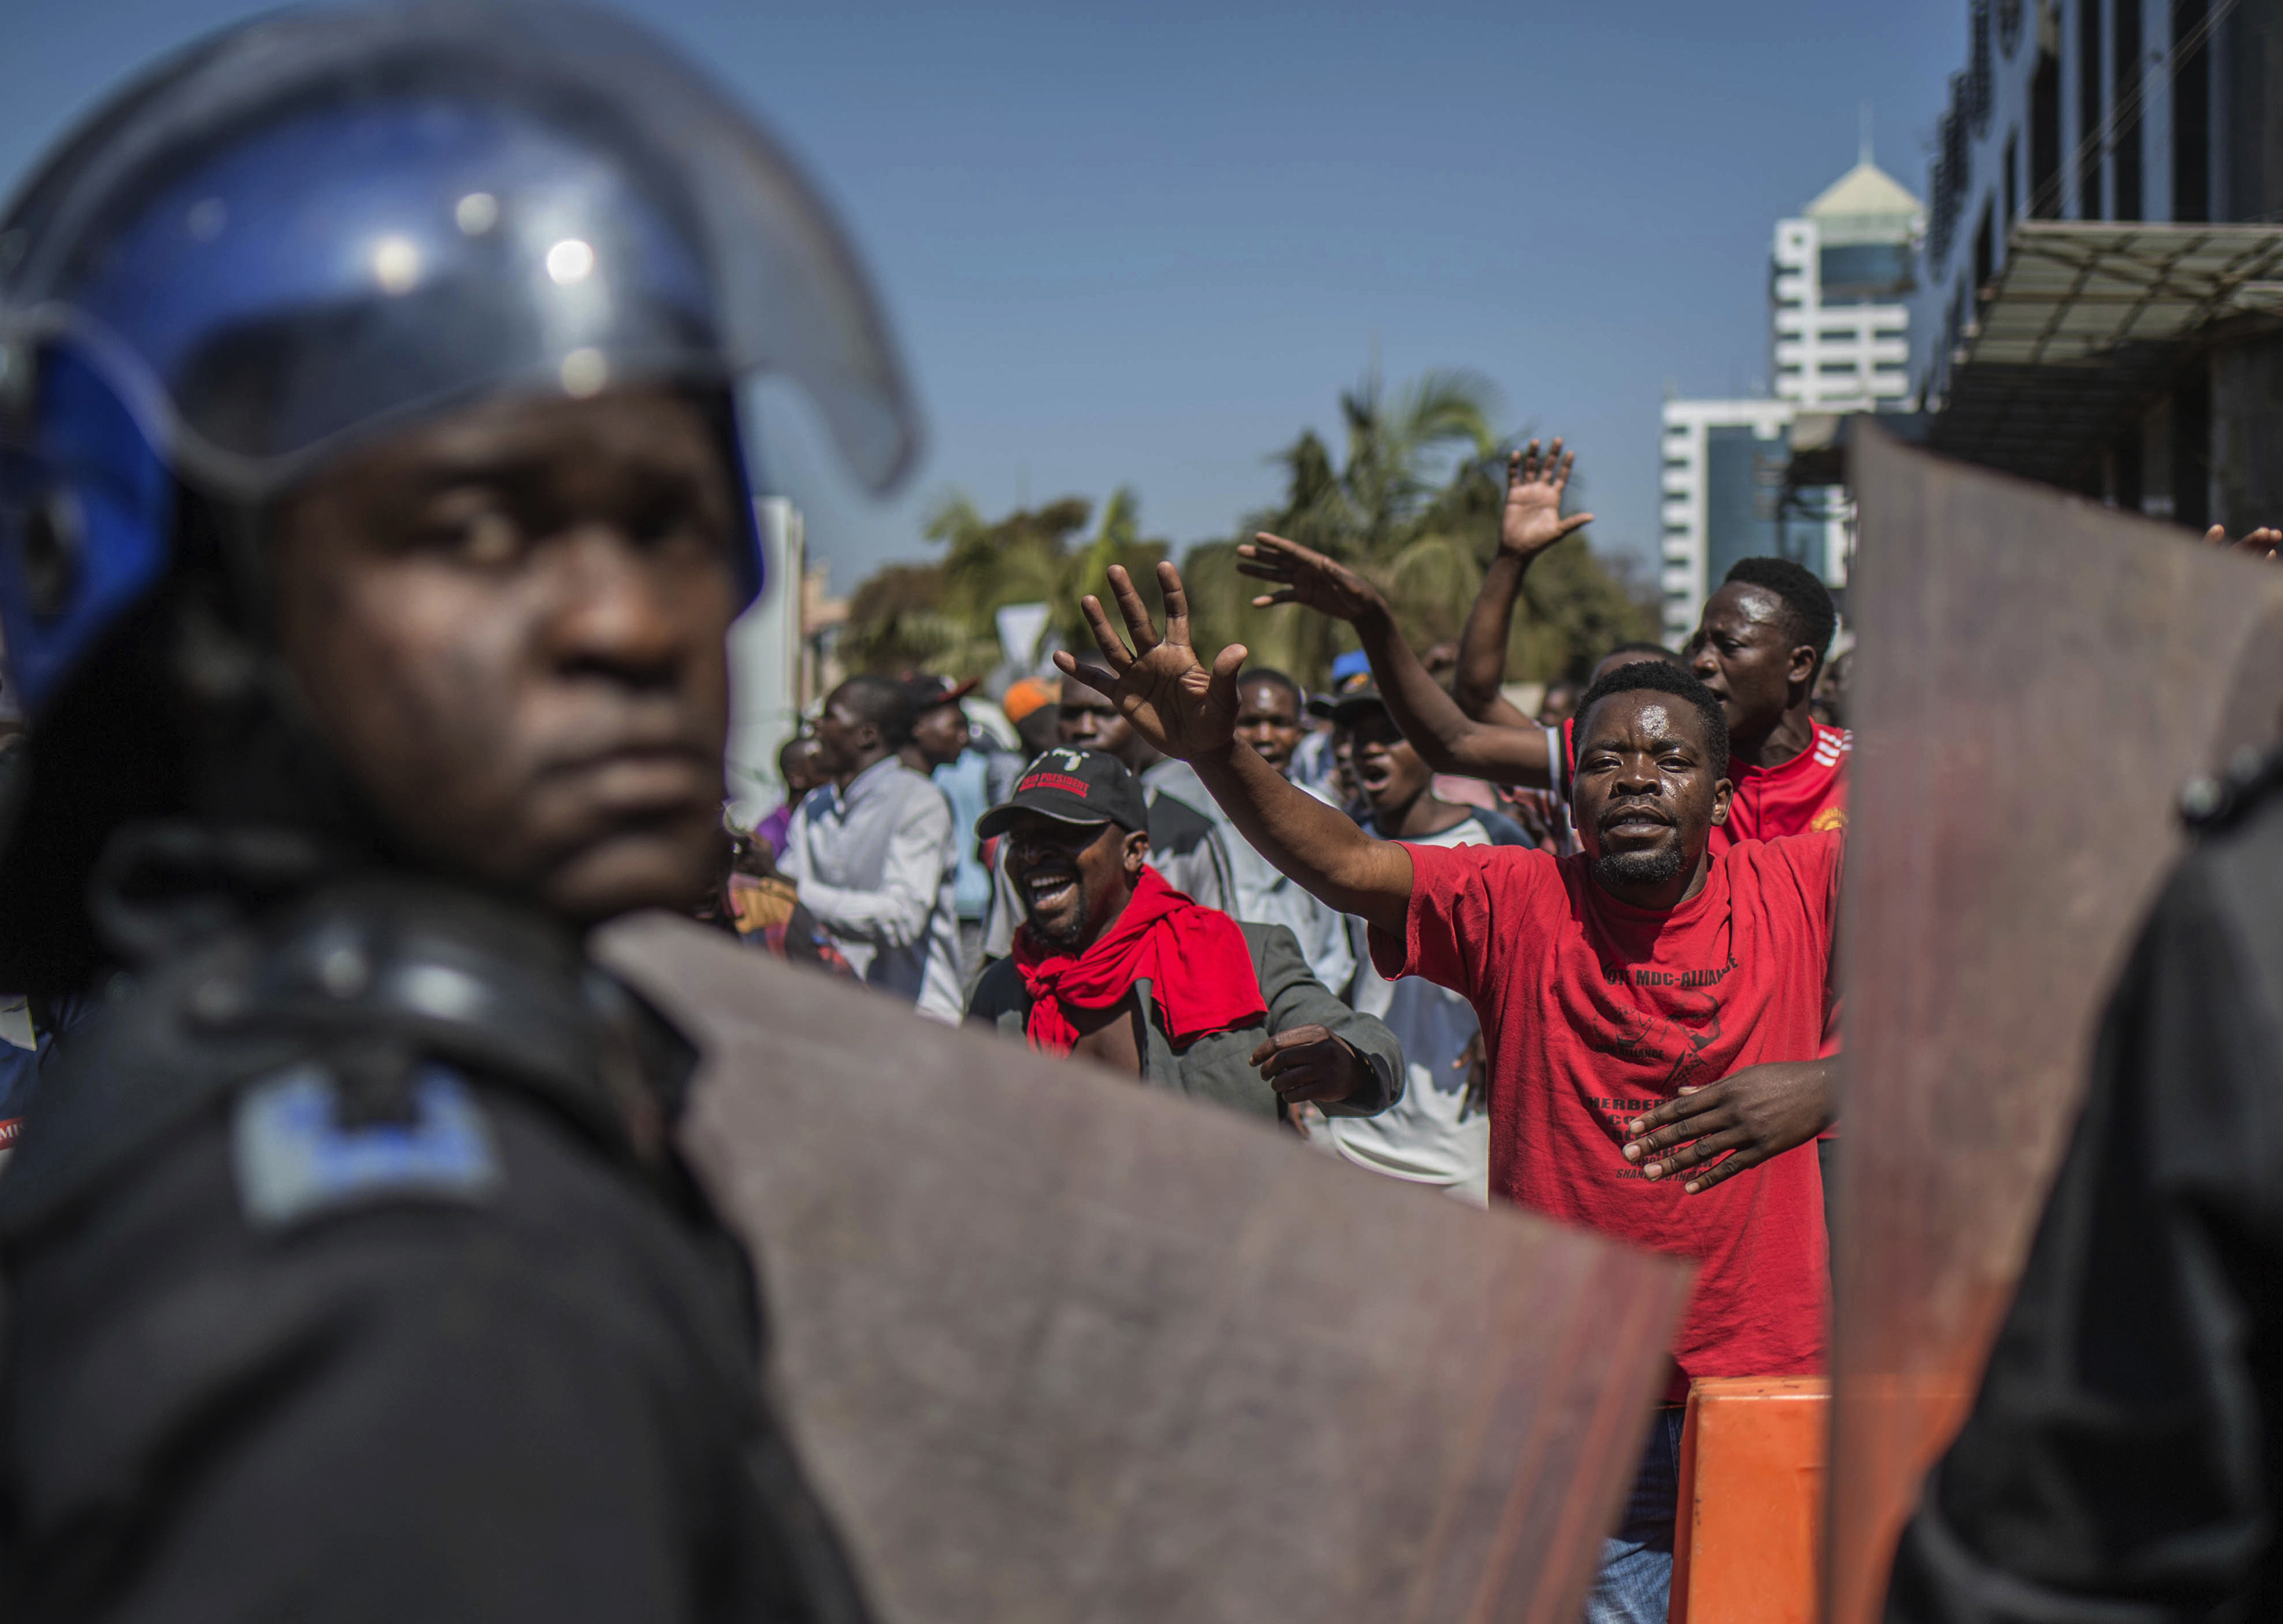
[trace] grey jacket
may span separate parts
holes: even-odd
[[[1250,1055],[1266,1037],[1298,1026],[1319,1022],[1355,1048],[1365,1059],[1376,1084],[1347,1101],[1320,1106],[1329,1115],[1373,1116],[1401,1097],[1406,1068],[1398,1040],[1382,1022],[1349,1008],[1313,976],[1292,931],[1281,925],[1241,924],[1266,1006],[1266,1017],[1244,1027],[1207,1035],[1177,1051],[1165,1030],[1149,979],[1137,980],[1128,996],[1140,1008],[1147,1043],[1143,1073],[1144,1083],[1265,1117],[1278,1115],[1278,1096],[1251,1063]],[[1032,1006],[1019,971],[1009,958],[993,961],[978,979],[967,1018],[1022,1040]]]

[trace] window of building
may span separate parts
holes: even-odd
[[[2090,139],[2105,118],[2102,67],[2102,19],[2106,0],[2077,0],[2077,31],[2079,66],[2079,149],[2084,154],[2080,174],[2079,218],[2089,221],[2103,220],[2101,144]]]
[[[2175,53],[2172,101],[2173,218],[2181,222],[2204,222],[2213,218],[2210,204],[2210,138],[2212,60],[2206,42],[2200,38],[2191,50],[2179,50],[2180,42],[2205,26],[2209,0],[2173,0],[2171,10]]]
[[[2118,118],[2113,146],[2115,220],[2135,221],[2143,218],[2140,102],[2144,43],[2141,7],[2138,0],[2121,0],[2114,6],[2113,76]]]
[[[1825,246],[1819,253],[1819,276],[1827,298],[1881,299],[1907,293],[1914,286],[1913,254],[1907,243],[1872,243]]]
[[[2061,136],[2061,73],[2059,54],[2046,48],[2041,37],[2039,55],[2030,86],[2028,214],[2033,218],[2058,218],[2061,211],[2061,183],[2060,174]]]
[[[2009,238],[2018,206],[2017,184],[2019,169],[2018,132],[2009,132],[2004,146],[2000,185],[2003,206],[2003,227]]]

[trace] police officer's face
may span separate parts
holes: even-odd
[[[732,548],[743,540],[724,452],[702,412],[678,395],[631,390],[582,400],[499,400],[413,430],[317,476],[280,510],[277,568],[280,644],[323,735],[398,839],[414,854],[448,871],[531,897],[583,922],[643,905],[688,906],[705,893],[715,853],[727,715],[726,634],[737,602]]]

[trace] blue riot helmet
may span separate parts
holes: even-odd
[[[85,120],[25,185],[0,223],[0,610],[10,678],[35,725],[121,619],[150,596],[175,561],[183,493],[253,514],[341,450],[405,423],[503,392],[584,395],[628,382],[684,384],[732,400],[740,379],[773,370],[803,386],[858,478],[884,489],[909,465],[916,447],[916,416],[892,342],[850,245],[823,204],[774,142],[707,80],[640,30],[604,14],[554,5],[413,4],[277,15],[225,33],[160,66]],[[760,587],[757,547],[746,584]]]

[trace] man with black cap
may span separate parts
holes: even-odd
[[[1367,1115],[1383,1110],[1401,1095],[1404,1061],[1395,1039],[1379,1021],[1350,1010],[1310,975],[1297,942],[1285,927],[1245,925],[1189,900],[1146,865],[1148,814],[1141,785],[1122,764],[1107,753],[1058,747],[1043,753],[1018,783],[1012,798],[979,821],[978,837],[1005,836],[1005,866],[1025,913],[1009,955],[984,972],[968,1016],[1054,1054],[1080,1054],[1156,1086],[1272,1118],[1305,1101],[1333,1115]]]

